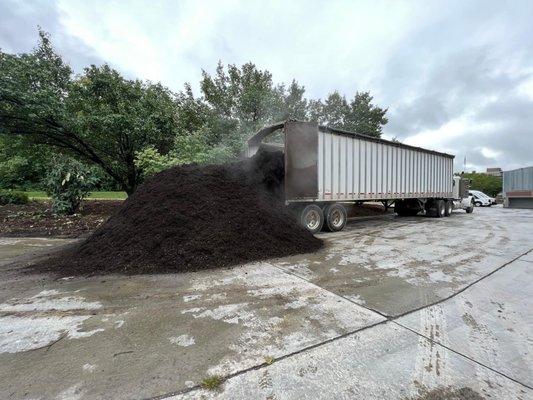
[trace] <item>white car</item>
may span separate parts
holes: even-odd
[[[477,206],[486,206],[490,207],[491,205],[496,204],[496,203],[495,199],[478,190],[470,190],[470,196],[471,194],[474,198],[474,204]]]

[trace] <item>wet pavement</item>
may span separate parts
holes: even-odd
[[[485,398],[533,399],[533,299],[533,211],[496,208],[478,209],[471,216],[458,211],[448,218],[380,218],[349,224],[344,232],[322,235],[327,245],[320,252],[217,270],[183,274],[52,279],[48,276],[26,274],[17,260],[41,248],[50,248],[66,243],[49,239],[0,239],[0,399],[70,399],[191,398],[268,399],[319,398],[410,399],[434,388],[469,387]],[[226,379],[216,390],[201,389],[200,381],[215,374]]]

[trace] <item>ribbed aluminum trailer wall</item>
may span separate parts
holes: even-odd
[[[527,167],[503,172],[503,193],[511,192],[516,191],[533,191],[533,167]]]
[[[441,197],[446,198],[452,197],[453,181],[453,156],[405,146],[393,142],[375,141],[357,136],[352,136],[319,129],[318,136],[318,200],[362,200]]]

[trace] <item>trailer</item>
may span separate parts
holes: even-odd
[[[315,234],[322,229],[329,231],[341,231],[347,222],[346,204],[359,202],[380,201],[387,207],[394,205],[395,212],[401,216],[413,216],[421,213],[438,218],[449,216],[453,209],[462,209],[469,213],[473,212],[474,206],[473,200],[469,193],[469,181],[453,174],[453,155],[421,148],[308,122],[290,120],[268,126],[260,130],[248,140],[247,155],[251,156],[259,150],[283,150],[285,165],[284,193],[286,205],[296,213],[303,226]],[[282,142],[270,143],[266,140],[280,130]]]

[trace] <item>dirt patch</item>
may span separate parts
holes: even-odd
[[[260,152],[252,159],[224,165],[197,166],[193,165],[171,168],[158,174],[141,186],[129,197],[109,220],[81,244],[44,263],[39,264],[35,268],[65,275],[85,274],[178,272],[233,265],[252,261],[315,251],[322,246],[322,242],[299,225],[284,206],[281,194],[284,173],[282,152],[270,153]]]
[[[120,206],[123,201],[104,201],[90,200],[83,203],[83,209],[77,214],[68,216],[64,215],[55,215],[52,211],[50,201],[32,201],[25,205],[10,205],[0,206],[0,231],[2,236],[13,237],[45,237],[49,236],[74,238],[88,235],[105,222]]]
[[[468,387],[453,389],[455,388],[439,388],[429,391],[427,391],[419,396],[411,399],[412,400],[486,400],[480,394]]]

